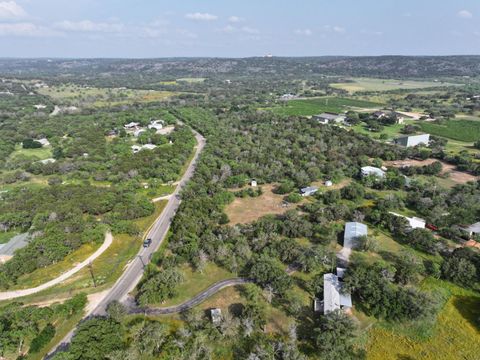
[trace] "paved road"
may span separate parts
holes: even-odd
[[[159,248],[165,237],[168,232],[171,223],[181,202],[180,197],[180,193],[187,183],[193,176],[198,158],[202,151],[206,143],[205,138],[193,129],[197,142],[197,144],[194,156],[181,179],[177,184],[175,191],[170,197],[166,206],[151,228],[147,236],[152,239],[152,244],[147,248],[140,248],[135,259],[131,261],[124,272],[107,294],[99,303],[96,308],[88,312],[85,316],[105,315],[108,304],[114,300],[121,301],[126,300],[128,295],[136,286],[142,278],[145,266],[150,262],[152,254]],[[49,359],[58,350],[67,346],[74,334],[75,328],[64,337],[61,342],[47,355],[46,359]]]
[[[112,233],[107,232],[105,236],[105,241],[90,257],[78,264],[76,266],[62,274],[56,278],[41,285],[34,288],[25,289],[21,290],[15,290],[4,292],[0,292],[0,300],[6,300],[25,296],[34,294],[61,283],[81,270],[87,266],[97,258],[104,253],[103,252],[109,248],[113,241]]]
[[[230,279],[221,281],[214,284],[204,291],[183,303],[179,305],[175,306],[160,308],[153,308],[151,307],[143,308],[133,305],[129,310],[129,314],[140,314],[155,315],[170,314],[182,312],[190,309],[198,305],[203,302],[208,298],[215,294],[224,288],[249,283],[254,281],[244,278],[234,278]]]
[[[127,297],[128,293],[132,291],[141,279],[143,275],[144,268],[150,261],[152,254],[159,248],[169,229],[172,220],[181,202],[180,197],[180,192],[193,175],[198,158],[205,145],[205,139],[198,132],[194,132],[197,140],[197,145],[194,157],[188,167],[179,183],[160,216],[159,216],[150,230],[147,237],[152,239],[152,243],[150,247],[146,248],[141,248],[136,257],[128,266],[127,268],[111,289],[107,296],[102,300],[93,312],[93,315],[104,315],[108,304],[115,300],[122,301]]]

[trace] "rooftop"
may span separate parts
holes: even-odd
[[[342,284],[337,276],[331,273],[327,273],[329,274],[324,274],[324,314],[341,308],[342,307],[352,307],[351,295],[349,294],[342,293]]]

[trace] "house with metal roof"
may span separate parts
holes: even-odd
[[[431,134],[421,134],[419,135],[413,135],[403,136],[395,139],[394,142],[395,144],[400,145],[406,147],[412,147],[420,145],[429,145],[430,135]]]
[[[301,195],[305,197],[308,196],[314,195],[318,190],[318,188],[316,187],[305,187],[300,190]]]
[[[345,224],[344,238],[344,242],[342,250],[337,255],[338,259],[346,263],[348,263],[350,255],[352,250],[355,246],[357,241],[360,237],[368,235],[368,229],[367,225],[357,222],[349,222]]]
[[[342,310],[347,310],[352,308],[352,304],[351,295],[343,291],[343,283],[339,280],[338,276],[332,273],[327,273],[329,274],[324,274],[324,289],[323,293],[324,297],[323,304],[323,310],[324,314],[328,314],[329,312],[341,309]]]
[[[410,228],[413,229],[419,228],[422,229],[426,227],[426,221],[423,219],[416,217],[409,217],[393,212],[388,212],[391,214],[398,217],[402,217],[406,219],[409,223]]]
[[[328,112],[323,113],[318,115],[314,115],[312,118],[322,124],[337,123],[344,123],[346,116],[342,114],[333,113],[329,112]]]
[[[210,314],[212,323],[215,324],[219,324],[222,320],[222,316],[221,309],[219,308],[213,308],[215,309],[210,309]]]
[[[468,236],[473,237],[477,235],[480,235],[480,222],[475,223],[465,228],[462,228],[470,235]]]
[[[361,168],[361,173],[362,177],[372,176],[371,175],[378,177],[376,178],[385,178],[386,174],[382,169],[376,167],[370,166],[365,166]]]

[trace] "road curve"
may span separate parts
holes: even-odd
[[[90,256],[88,258],[67,271],[56,278],[34,288],[25,289],[19,290],[15,290],[4,292],[0,292],[0,301],[12,299],[30,295],[37,293],[44,290],[61,283],[75,274],[87,266],[106,251],[109,248],[113,241],[113,237],[111,232],[106,232],[104,243]]]
[[[202,292],[198,294],[192,298],[179,305],[161,308],[147,307],[144,308],[136,306],[131,307],[128,312],[131,314],[162,315],[167,314],[179,313],[190,309],[198,305],[224,288],[234,286],[241,285],[253,282],[252,280],[245,278],[234,278],[217,282]]]

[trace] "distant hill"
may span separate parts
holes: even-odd
[[[377,57],[313,57],[291,58],[276,57],[268,58],[243,58],[239,59],[217,58],[174,58],[150,59],[0,59],[0,74],[7,76],[47,76],[57,75],[63,78],[81,78],[88,79],[95,75],[106,78],[135,73],[137,77],[152,74],[175,78],[182,76],[203,77],[213,76],[230,77],[271,76],[298,77],[326,75],[381,77],[390,78],[416,78],[462,76],[477,76],[480,72],[480,56],[381,56]]]

